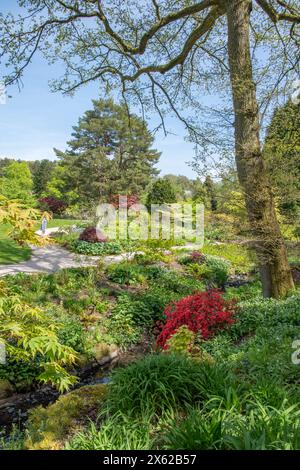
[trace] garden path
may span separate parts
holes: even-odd
[[[81,267],[96,266],[100,259],[100,257],[80,255],[72,253],[65,249],[56,245],[51,245],[44,247],[32,247],[32,255],[31,259],[17,264],[5,265],[0,265],[0,277],[7,275],[14,275],[20,273],[28,274],[41,273],[51,273],[66,268],[72,268]],[[112,262],[119,262],[134,257],[134,252],[129,254],[124,254],[108,256],[104,257],[104,261],[107,265]]]
[[[20,273],[28,274],[41,273],[50,273],[58,271],[61,269],[93,266],[97,265],[101,257],[81,255],[73,253],[57,245],[49,245],[44,247],[38,247],[32,246],[32,255],[30,259],[16,264],[6,265],[0,265],[0,277],[8,275],[14,275]],[[132,259],[137,254],[133,252],[116,255],[105,256],[102,261],[106,264]],[[173,247],[175,249],[196,249],[196,244],[188,244],[184,246]],[[62,230],[56,226],[55,228],[47,229],[46,235]]]

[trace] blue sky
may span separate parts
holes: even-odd
[[[9,88],[8,93],[11,97],[5,105],[0,105],[0,158],[7,157],[29,160],[44,158],[55,159],[53,147],[64,150],[71,134],[72,126],[76,124],[78,119],[86,110],[91,108],[91,100],[98,96],[96,83],[90,85],[77,91],[74,97],[65,97],[58,93],[52,93],[49,88],[48,81],[61,75],[58,64],[50,66],[40,57],[36,56],[25,73],[23,81],[24,86],[20,93],[16,87]],[[155,146],[162,154],[158,167],[162,174],[172,173],[177,174],[182,174],[192,177],[196,176],[186,162],[191,161],[194,153],[193,144],[184,141],[185,130],[175,118],[174,120],[168,122],[168,128],[174,135],[165,136],[161,133],[156,135]],[[0,12],[14,11],[18,0],[0,0]],[[151,129],[158,124],[157,116],[153,115],[149,123]],[[0,69],[0,80],[3,73]]]

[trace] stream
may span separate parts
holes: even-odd
[[[6,398],[0,400],[0,431],[4,431],[5,434],[9,434],[13,425],[16,425],[18,429],[23,429],[26,423],[30,409],[41,405],[43,406],[47,406],[55,402],[62,394],[53,387],[47,385],[43,385],[31,391],[20,393],[16,393]],[[109,382],[110,367],[110,363],[104,366],[99,364],[77,371],[78,381],[72,390],[74,390],[84,386],[91,385],[104,384]],[[99,372],[103,373],[102,376],[99,377]]]
[[[0,433],[3,429],[7,436],[11,430],[13,425],[22,430],[27,422],[29,410],[39,405],[47,406],[55,402],[62,394],[53,387],[46,385],[41,385],[30,391],[22,393],[16,393],[6,398],[0,400]],[[72,391],[86,385],[95,385],[103,383],[108,383],[110,380],[110,372],[113,361],[118,358],[118,355],[111,358],[107,357],[105,362],[99,363],[95,363],[85,368],[75,372],[79,379],[77,383],[72,389]],[[225,285],[224,290],[228,287],[239,287],[249,283],[249,277],[242,274],[240,275],[232,276]]]

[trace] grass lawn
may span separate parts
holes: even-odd
[[[82,220],[74,219],[53,219],[47,222],[47,228],[62,227],[68,227],[74,225],[76,225],[82,223]],[[37,230],[41,228],[41,222],[39,222],[38,224],[37,222],[36,228]]]
[[[31,249],[27,247],[23,247],[19,245],[8,237],[9,230],[7,226],[0,225],[0,264],[11,264],[20,262],[29,259],[31,255]]]
[[[24,261],[30,259],[31,255],[31,249],[28,247],[23,247],[19,245],[8,237],[9,227],[2,224],[0,227],[0,265],[12,264]],[[48,228],[59,227],[66,227],[74,225],[82,222],[81,220],[73,219],[53,219],[48,222]],[[40,229],[40,223],[37,223],[36,228],[37,230]]]

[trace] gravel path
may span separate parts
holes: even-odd
[[[14,275],[20,273],[28,274],[39,273],[51,273],[66,268],[70,268],[96,266],[98,262],[101,258],[96,256],[90,256],[75,254],[57,245],[50,245],[45,247],[32,247],[32,255],[31,259],[20,263],[8,265],[0,265],[0,277],[8,275]],[[101,259],[106,264],[132,259],[136,253],[125,254],[107,256]],[[175,249],[196,249],[197,245],[191,243],[184,246],[172,247]],[[46,230],[46,235],[58,232],[63,229],[56,227]],[[35,232],[41,236],[41,231]]]
[[[101,257],[88,256],[75,254],[63,248],[56,245],[48,245],[50,246],[40,248],[38,247],[32,247],[32,255],[31,259],[17,264],[7,265],[0,265],[0,277],[22,273],[26,274],[41,273],[49,273],[58,271],[58,270],[66,268],[96,266]],[[134,256],[134,252],[130,254],[125,254],[108,256],[104,257],[104,261],[107,265],[112,262],[120,262],[126,259],[130,259]]]

